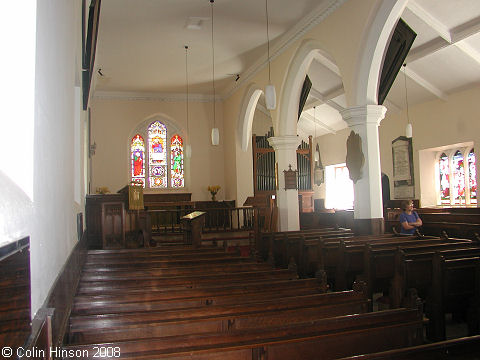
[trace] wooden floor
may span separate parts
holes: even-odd
[[[70,318],[69,328],[62,354],[64,359],[72,358],[73,353],[77,359],[119,359],[266,359],[316,359],[321,352],[323,360],[419,345],[423,342],[423,315],[415,308],[368,312],[369,304],[365,287],[356,283],[354,290],[324,293],[324,286],[315,279],[299,279],[296,272],[286,269],[276,269],[264,262],[235,253],[226,253],[223,249],[210,246],[194,249],[190,247],[170,245],[149,249],[109,250],[89,250]]]

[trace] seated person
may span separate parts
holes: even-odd
[[[410,235],[414,234],[416,229],[422,225],[422,221],[416,211],[413,211],[413,202],[410,200],[403,200],[401,205],[403,212],[400,214],[399,219],[401,226],[400,234]]]

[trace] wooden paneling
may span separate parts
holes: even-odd
[[[30,333],[31,328],[30,321],[31,317],[30,302],[31,291],[30,286],[30,262],[29,237],[8,244],[0,248],[0,336],[0,343],[10,347],[14,349],[24,344]]]

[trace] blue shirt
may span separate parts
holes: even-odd
[[[399,216],[400,225],[401,224],[405,222],[410,223],[416,222],[419,217],[417,213],[413,210],[411,214],[407,214],[406,212],[402,212]],[[415,233],[416,227],[411,229],[405,229],[402,225],[400,233],[403,234],[410,234],[410,235]]]

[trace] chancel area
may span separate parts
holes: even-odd
[[[213,0],[156,1],[146,0],[42,0],[8,4],[0,36],[8,54],[0,61],[5,72],[2,100],[0,185],[0,347],[4,358],[83,359],[370,359],[475,359],[480,357],[480,213],[478,209],[476,149],[480,138],[480,6],[477,0],[251,0],[241,1]]]

